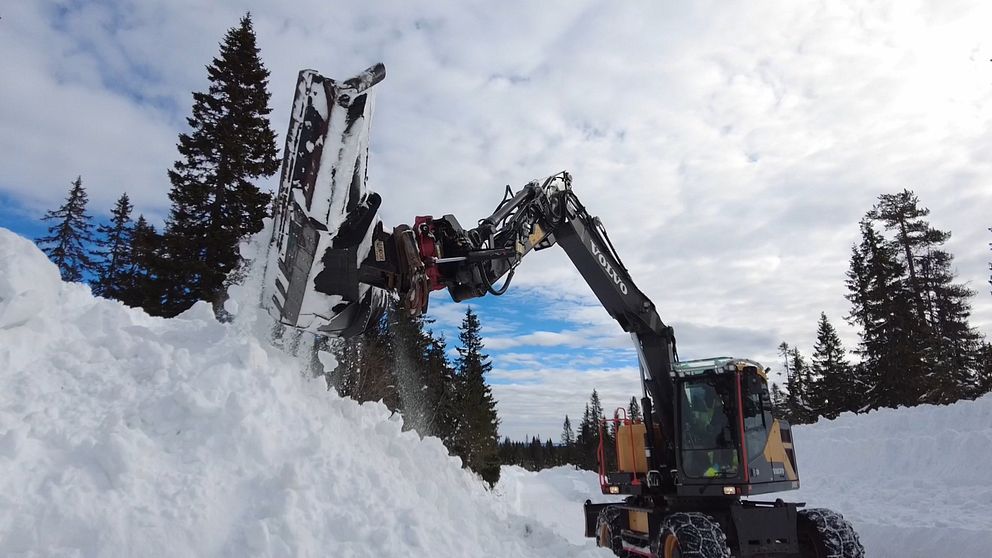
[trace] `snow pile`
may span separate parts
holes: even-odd
[[[803,489],[787,495],[789,499],[838,510],[854,523],[871,558],[926,556],[983,557],[992,554],[992,395],[976,401],[962,401],[952,405],[879,410],[865,415],[845,414],[834,420],[796,428],[794,435]]]
[[[597,474],[565,466],[531,472],[516,466],[503,466],[500,479],[494,490],[516,513],[528,516],[552,529],[575,544],[587,544],[591,539],[584,538],[584,518],[582,505],[585,500],[589,499],[595,502],[622,501],[620,497],[602,496]]]
[[[320,382],[303,380],[298,362],[264,341],[271,322],[257,309],[258,284],[231,295],[242,312],[233,324],[217,324],[207,304],[199,304],[175,319],[158,319],[111,301],[94,298],[84,285],[60,283],[53,265],[28,241],[0,227],[0,425],[0,555],[65,556],[609,556],[596,548],[576,548],[549,530],[517,515],[449,456],[439,441],[401,431],[401,420],[379,404],[360,404],[334,396]]]

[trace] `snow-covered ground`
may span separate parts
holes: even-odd
[[[884,409],[864,415],[845,414],[835,420],[797,428],[794,435],[803,489],[789,498],[838,510],[853,522],[871,558],[894,558],[924,556],[969,557],[992,557],[992,395],[975,401],[964,401],[948,406],[923,406],[907,409]]]
[[[86,286],[61,283],[56,270],[31,242],[0,228],[0,438],[0,556],[329,556],[340,557],[375,556],[434,557],[457,556],[609,556],[597,548],[577,548],[549,529],[515,513],[448,454],[440,442],[401,431],[401,421],[380,404],[359,404],[330,394],[320,382],[304,380],[298,362],[265,342],[270,321],[256,310],[257,291],[243,289],[233,295],[242,311],[233,324],[218,324],[205,303],[172,320],[153,318],[115,302],[94,298]]]
[[[54,266],[28,241],[0,228],[0,477],[0,556],[383,556],[610,557],[582,538],[582,501],[599,499],[595,474],[560,468],[534,473],[508,467],[493,492],[459,466],[438,441],[401,431],[401,420],[376,403],[360,405],[327,392],[321,382],[304,380],[300,363],[266,341],[271,323],[257,308],[257,283],[232,292],[233,324],[218,324],[205,303],[172,320],[160,319],[93,296],[83,285],[62,283]],[[992,546],[992,479],[986,471],[992,462],[992,398],[949,406],[884,411],[798,428],[795,434],[804,489],[791,497],[838,510],[855,523],[871,557],[985,557]]]

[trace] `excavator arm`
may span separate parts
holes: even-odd
[[[652,455],[651,469],[665,472],[674,466],[674,388],[672,364],[677,358],[673,329],[662,322],[652,301],[635,285],[598,219],[590,215],[571,188],[571,177],[566,171],[526,185],[514,193],[509,188],[493,213],[466,230],[453,215],[417,217],[413,224],[386,229],[377,217],[381,196],[365,188],[368,140],[375,87],[386,73],[380,64],[349,80],[336,82],[307,69],[300,73],[287,140],[280,187],[275,203],[273,230],[265,271],[261,304],[282,324],[320,334],[346,337],[359,334],[380,314],[389,296],[399,297],[399,306],[413,316],[427,311],[430,291],[446,289],[455,301],[505,293],[521,260],[532,252],[560,245],[609,314],[631,335],[639,357],[645,417],[660,427],[664,439],[661,453]],[[655,444],[653,426],[646,429],[649,451]]]

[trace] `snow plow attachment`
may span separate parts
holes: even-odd
[[[371,248],[374,228],[381,229],[377,213],[382,198],[366,188],[369,131],[374,102],[374,88],[385,76],[385,66],[378,64],[351,79],[339,82],[324,77],[312,70],[301,71],[298,78],[284,155],[279,190],[274,202],[273,232],[268,251],[261,303],[271,315],[285,325],[314,332],[348,337],[364,330],[367,324],[381,314],[387,294],[380,289],[359,282],[359,267]]]

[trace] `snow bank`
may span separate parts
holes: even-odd
[[[271,323],[257,309],[257,283],[232,294],[242,312],[232,325],[216,323],[207,304],[199,304],[175,319],[158,319],[111,301],[94,298],[84,285],[60,283],[54,267],[27,241],[0,227],[0,420],[0,555],[63,556],[609,556],[599,549],[573,546],[548,529],[518,515],[450,457],[439,441],[401,430],[401,421],[380,404],[360,404],[334,396],[320,382],[303,380],[299,363],[265,341]]]
[[[834,420],[796,428],[794,435],[803,489],[788,498],[838,510],[854,523],[871,558],[930,556],[984,557],[992,554],[992,395],[975,401],[964,401],[948,406],[923,406],[907,409],[883,409],[864,415],[845,414]]]
[[[587,499],[597,502],[619,501],[623,498],[602,496],[597,474],[569,467],[559,467],[532,472],[516,466],[503,466],[500,479],[494,490],[517,514],[525,515],[555,531],[575,544],[590,544],[592,540],[584,538],[584,518],[582,504]]]

